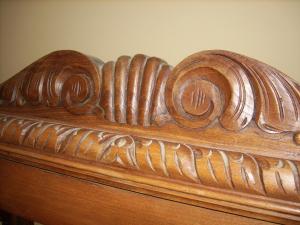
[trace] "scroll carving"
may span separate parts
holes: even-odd
[[[226,51],[204,51],[193,55],[187,58],[174,68],[167,85],[166,97],[168,108],[171,114],[179,124],[187,127],[204,128],[218,118],[221,125],[226,129],[236,131],[240,130],[247,126],[253,118],[260,129],[269,133],[275,133],[287,131],[297,131],[300,127],[300,97],[299,86],[278,70],[256,60],[234,53]]]
[[[136,171],[145,175],[154,175],[174,180],[189,182],[201,186],[213,187],[283,199],[300,202],[300,184],[299,175],[300,163],[296,161],[232,152],[220,149],[212,149],[181,143],[169,142],[157,139],[144,138],[123,134],[83,128],[57,123],[12,116],[0,115],[0,142],[27,147],[32,150],[57,156],[67,156],[91,162],[125,168],[131,171]]]
[[[98,70],[97,65],[101,65],[102,61],[86,57],[80,53],[71,51],[59,51],[50,54],[40,59],[3,84],[1,86],[1,101],[3,105],[12,104],[19,106],[27,104],[34,105],[40,105],[40,104],[53,107],[62,105],[69,111],[75,114],[91,113],[97,111],[97,103],[100,92],[101,80],[98,74]]]
[[[240,131],[254,121],[261,130],[268,133],[299,132],[300,128],[300,86],[282,73],[268,65],[251,58],[227,51],[206,51],[198,53],[186,58],[173,69],[167,63],[160,59],[143,55],[137,55],[131,58],[127,56],[122,56],[115,62],[104,63],[94,58],[88,57],[73,51],[61,51],[52,53],[37,61],[6,82],[1,85],[1,106],[14,105],[20,107],[26,104],[33,105],[42,105],[46,107],[64,106],[68,111],[74,114],[84,114],[91,113],[97,115],[100,121],[105,120],[112,122],[144,126],[156,125],[160,126],[166,123],[175,123],[182,127],[198,129],[210,128],[219,124],[225,129],[233,131]],[[296,144],[298,139],[295,135]]]

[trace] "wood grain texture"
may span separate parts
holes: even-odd
[[[72,225],[77,224],[94,225],[98,224],[113,225],[150,225],[157,224],[172,225],[183,224],[204,225],[215,224],[232,225],[232,223],[242,225],[250,224],[265,225],[276,224],[269,222],[220,212],[167,200],[157,198],[103,185],[89,183],[67,176],[63,176],[45,171],[0,159],[0,176],[3,182],[0,182],[0,207],[38,221],[47,225]],[[15,174],[15,176],[8,176],[9,172]],[[22,191],[19,190],[22,185]]]
[[[115,61],[103,62],[98,59],[73,51],[59,51],[51,53],[33,63],[0,86],[0,157],[67,175],[81,178],[86,182],[99,182],[112,186],[188,204],[279,223],[294,224],[300,222],[300,86],[283,73],[270,66],[251,58],[227,51],[216,50],[199,52],[188,57],[173,68],[161,59],[140,54],[131,57],[122,55]]]

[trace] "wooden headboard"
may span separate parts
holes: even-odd
[[[75,51],[65,50],[51,53],[38,60],[5,82],[0,85],[0,180],[0,208],[27,218],[49,224],[76,224],[72,218],[82,217],[80,224],[155,224],[186,224],[231,224],[300,224],[300,86],[286,75],[272,67],[254,59],[228,51],[216,50],[199,52],[186,58],[174,68],[161,59],[138,54],[133,57],[121,56],[115,61],[105,62]],[[90,191],[79,194],[81,186],[64,182],[69,179],[83,183],[89,187],[108,188],[107,194],[125,190],[129,197],[123,197],[119,193],[112,207],[109,198],[98,204],[96,200],[100,194],[92,197]],[[79,195],[84,204],[77,207],[85,209],[71,208]],[[176,205],[176,209],[161,205],[160,201]],[[136,207],[130,208],[134,201],[140,201]],[[117,219],[109,219],[109,212]],[[96,216],[92,209],[99,209]],[[72,191],[62,191],[73,187]],[[66,216],[69,211],[72,215]]]

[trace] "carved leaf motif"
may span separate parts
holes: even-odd
[[[0,115],[0,142],[27,147],[33,151],[50,154],[74,158],[88,163],[92,162],[101,165],[106,164],[131,170],[135,170],[144,175],[153,175],[164,178],[189,182],[197,185],[250,193],[273,197],[287,200],[300,201],[300,183],[299,176],[300,162],[294,161],[232,152],[219,149],[211,149],[179,143],[175,143],[159,140],[143,138],[127,135],[77,127],[62,124],[31,119],[26,119],[13,116]]]
[[[258,126],[266,132],[273,133],[288,131],[297,131],[300,127],[300,93],[296,83],[295,83],[281,72],[263,63],[245,56],[226,51],[204,51],[193,55],[187,58],[174,68],[168,82],[167,87],[170,91],[166,93],[167,106],[171,114],[179,124],[187,127],[202,128],[210,124],[213,120],[218,119],[222,126],[229,130],[239,130],[245,128],[253,118]],[[189,92],[191,85],[195,85],[194,89],[199,93],[208,97],[211,103],[214,107],[209,110],[207,104],[202,104],[196,111],[186,106],[189,102],[194,102],[195,97],[194,93],[187,97],[181,93]],[[204,116],[199,113],[203,111],[207,114]],[[202,98],[199,99],[203,102]]]

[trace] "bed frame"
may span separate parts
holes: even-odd
[[[0,207],[5,215],[12,214],[48,225],[145,225],[268,224],[300,224],[300,86],[290,78],[274,68],[254,59],[231,52],[218,50],[200,52],[187,57],[174,68],[161,59],[138,54],[133,57],[121,56],[115,61],[106,62],[74,51],[64,50],[51,53],[38,60],[2,84],[0,90]]]

